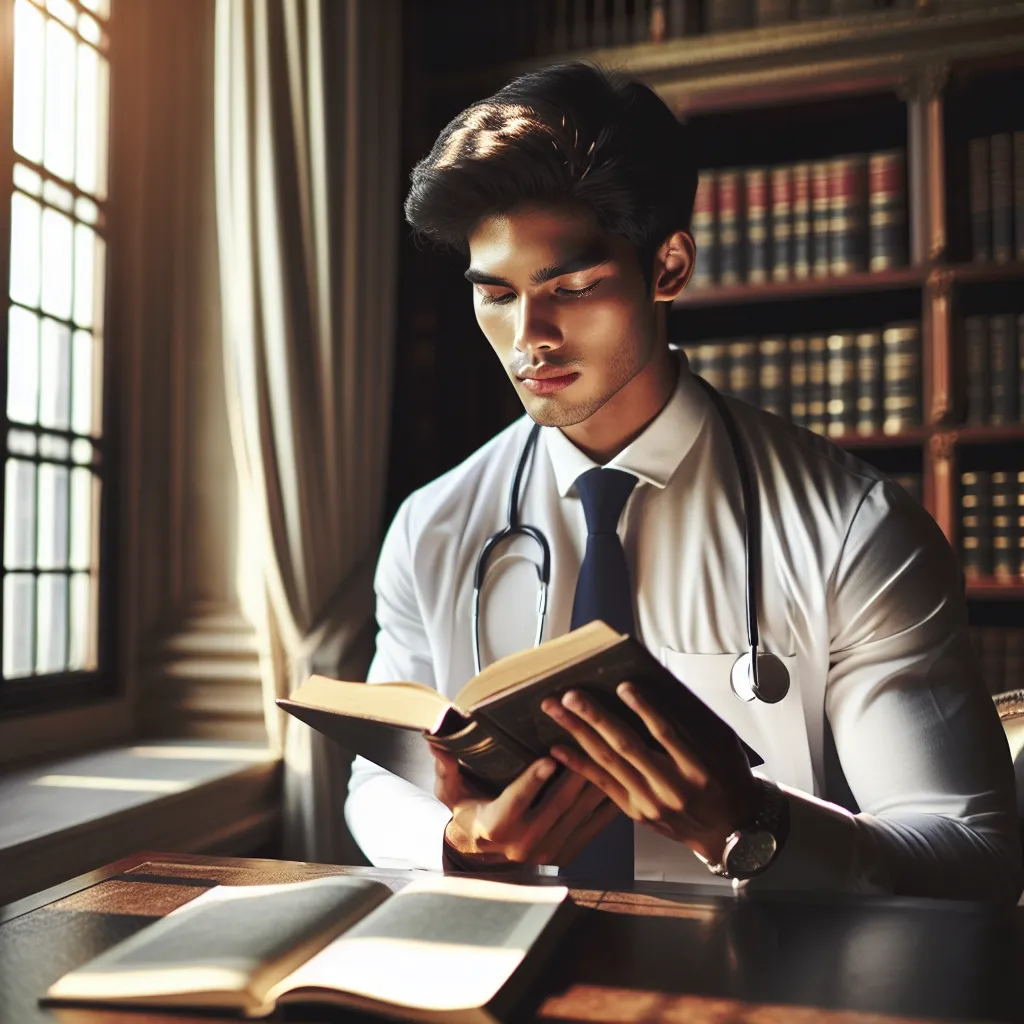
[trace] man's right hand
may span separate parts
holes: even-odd
[[[434,795],[452,811],[453,816],[446,829],[445,838],[459,854],[478,860],[482,867],[504,863],[567,865],[619,812],[617,807],[598,789],[575,773],[566,772],[534,807],[533,801],[558,766],[552,758],[542,758],[532,764],[496,797],[486,796],[461,774],[456,760],[434,750],[437,771]]]

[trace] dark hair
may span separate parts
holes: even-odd
[[[524,202],[546,205],[572,204],[590,211],[603,231],[623,237],[634,245],[649,289],[654,254],[665,239],[677,230],[689,230],[697,178],[696,165],[687,130],[649,87],[581,60],[552,65],[517,77],[492,96],[468,107],[443,130],[429,153],[412,171],[410,191],[405,201],[405,215],[418,236],[468,253],[468,237],[482,218],[507,211]]]

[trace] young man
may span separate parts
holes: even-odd
[[[542,863],[613,885],[637,878],[733,880],[749,885],[1014,900],[1022,888],[1013,777],[1006,741],[971,654],[959,570],[945,539],[927,513],[881,474],[817,436],[727,398],[755,482],[760,519],[759,643],[789,670],[789,689],[778,703],[738,700],[730,681],[737,654],[746,648],[744,517],[736,454],[716,404],[666,339],[666,306],[687,286],[696,254],[689,228],[697,169],[686,131],[650,89],[573,62],[526,75],[457,116],[414,170],[405,215],[421,236],[465,251],[477,320],[528,413],[459,466],[406,499],[385,540],[376,577],[379,637],[369,681],[416,679],[452,696],[474,673],[473,578],[481,547],[507,523],[509,487],[534,423],[541,429],[519,493],[518,517],[544,533],[552,550],[546,640],[596,616],[634,634],[766,760],[755,776],[737,743],[702,762],[627,685],[618,692],[660,743],[655,753],[618,718],[574,692],[544,707],[581,748],[556,747],[495,798],[473,790],[450,761],[439,761],[436,799],[361,759],[355,764],[345,816],[356,839],[375,864],[489,870]],[[538,545],[518,535],[491,554],[482,593],[479,630],[483,664],[530,645],[536,628]],[[544,790],[559,762],[569,770]]]

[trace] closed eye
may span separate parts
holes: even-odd
[[[577,289],[555,288],[556,294],[571,299],[581,299],[590,294],[601,284],[601,279],[583,288]],[[481,292],[481,305],[505,305],[515,298],[515,293],[507,292],[497,296]]]

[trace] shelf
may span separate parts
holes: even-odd
[[[1024,263],[1018,262],[1005,263],[1007,264],[978,263],[950,265],[948,269],[954,283],[962,285],[970,284],[997,283],[1019,281],[1024,282]]]
[[[1024,577],[1016,577],[1008,579],[998,579],[994,577],[968,579],[966,583],[966,597],[976,599],[991,599],[1024,600]]]
[[[974,445],[1008,443],[1024,441],[1024,423],[1016,423],[1003,426],[981,425],[983,424],[954,426],[947,428],[950,433],[955,434],[957,445]]]
[[[907,267],[884,271],[857,273],[842,276],[763,284],[746,284],[687,289],[672,303],[674,307],[696,308],[768,302],[796,301],[851,294],[919,288],[925,283],[926,271],[920,267]]]
[[[896,434],[873,433],[864,435],[852,433],[827,438],[844,449],[856,449],[909,448],[923,445],[928,435],[928,431],[924,428],[916,428]]]

